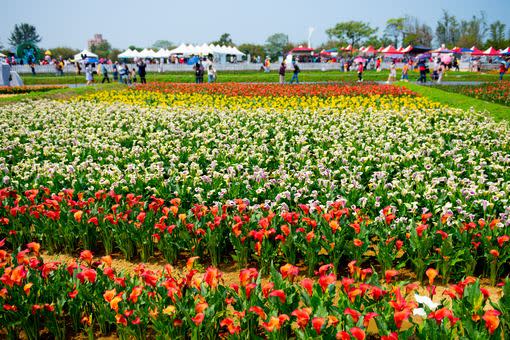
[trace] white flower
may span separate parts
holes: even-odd
[[[439,306],[439,304],[432,301],[429,297],[425,296],[421,296],[417,294],[414,295],[414,296],[417,303],[425,305],[430,309],[433,311]]]
[[[423,308],[416,308],[414,309],[413,310],[413,314],[414,316],[427,317],[427,314]]]

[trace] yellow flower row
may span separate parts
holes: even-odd
[[[374,108],[388,110],[399,110],[403,108],[409,109],[440,108],[441,105],[426,98],[422,97],[380,95],[366,96],[333,96],[329,97],[307,96],[280,97],[264,96],[255,96],[251,97],[241,96],[229,96],[213,94],[165,93],[142,91],[122,90],[118,91],[102,91],[82,97],[82,100],[114,103],[119,102],[140,106],[175,107],[207,107],[219,109],[256,109],[260,108],[280,110],[294,109],[313,110],[328,108],[344,109],[361,107],[366,108]]]

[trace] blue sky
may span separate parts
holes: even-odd
[[[316,45],[326,40],[325,30],[340,21],[353,20],[363,20],[383,30],[386,19],[409,14],[418,17],[434,28],[443,8],[456,15],[459,19],[468,18],[482,10],[486,12],[489,21],[502,20],[510,29],[510,0],[492,0],[480,1],[472,0],[450,1],[430,0],[422,1],[402,0],[386,1],[382,0],[340,1],[325,0],[321,1],[308,0],[280,1],[263,0],[245,1],[220,0],[208,1],[197,0],[193,2],[160,0],[141,1],[127,0],[122,1],[92,0],[80,1],[0,0],[0,41],[4,46],[8,45],[8,38],[15,24],[25,22],[35,25],[43,39],[40,45],[46,48],[61,46],[83,48],[94,33],[101,33],[114,47],[125,48],[131,44],[142,47],[150,46],[155,41],[160,39],[169,40],[175,43],[200,43],[214,41],[224,32],[230,33],[235,43],[251,42],[256,43],[263,43],[268,36],[277,32],[287,33],[292,42],[306,41],[310,25],[315,28],[311,43]]]

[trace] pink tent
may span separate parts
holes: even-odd
[[[293,48],[290,52],[313,52],[314,50],[313,48],[305,47],[304,47],[301,45],[298,47]]]
[[[375,54],[376,52],[375,48],[371,45],[367,47],[362,51],[362,52],[366,54]]]
[[[380,53],[382,52],[382,50],[386,47],[382,46],[378,49],[376,49],[378,50],[375,52]]]
[[[496,56],[500,55],[500,52],[499,51],[495,49],[491,46],[491,47],[484,51],[483,54],[489,56]]]

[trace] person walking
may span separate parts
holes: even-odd
[[[105,61],[104,60],[101,64],[101,66],[102,82],[100,83],[104,83],[106,80],[109,84],[110,82],[110,81],[108,73],[108,69]]]
[[[140,80],[141,84],[146,84],[146,66],[147,66],[143,59],[142,59],[137,63],[138,69],[138,75],[140,76]]]
[[[362,62],[359,62],[358,65],[357,69],[358,77],[358,82],[363,82],[363,75],[364,67]]]
[[[422,59],[418,64],[419,71],[420,73],[420,77],[418,78],[418,82],[422,83],[426,83],[426,69],[427,69],[424,61]]]
[[[457,57],[455,56],[453,60],[453,64],[452,64],[454,69],[456,69],[454,70],[458,72],[460,71],[459,67],[459,63]]]
[[[31,71],[33,76],[34,76],[36,75],[35,66],[34,62],[32,61],[31,60],[30,65]]]
[[[88,63],[85,67],[85,73],[86,77],[87,85],[91,85],[94,81],[93,74],[95,68],[93,64],[92,63]]]
[[[442,62],[441,62],[437,70],[438,77],[437,82],[439,84],[441,83],[444,73],[446,70],[446,65]]]
[[[499,72],[500,75],[499,80],[502,81],[503,79],[503,77],[507,71],[506,63],[502,62],[500,65]]]
[[[381,70],[381,58],[379,58],[381,57],[377,58],[376,63],[376,72],[380,72]]]
[[[119,81],[119,77],[118,62],[115,62],[112,66],[113,81],[115,82]]]
[[[119,72],[123,83],[127,85],[129,85],[131,84],[130,75],[130,71],[127,64],[125,64],[120,68],[120,72]]]
[[[284,84],[285,82],[285,72],[286,70],[285,61],[282,61],[281,65],[279,69],[279,82],[280,84]]]
[[[299,83],[299,81],[298,76],[300,72],[300,70],[299,66],[298,66],[296,61],[293,61],[293,65],[294,69],[293,71],[293,75],[291,79],[290,84],[294,84],[293,83],[295,80],[298,85]]]
[[[386,83],[388,84],[394,81],[396,81],[396,63],[394,59],[391,63],[390,67],[390,71],[388,79]]]

